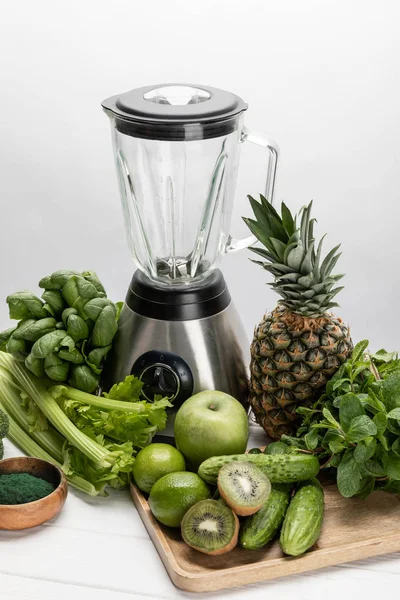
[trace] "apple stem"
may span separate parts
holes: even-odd
[[[209,407],[209,409],[213,410],[217,407],[213,404],[211,404]]]

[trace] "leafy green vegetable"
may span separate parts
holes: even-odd
[[[44,307],[44,303],[36,296],[28,291],[24,291],[22,292],[18,292],[8,296],[6,300],[9,306],[9,314],[11,319],[21,319],[36,318],[40,319],[48,316]]]
[[[94,329],[93,329],[91,342],[94,347],[102,347],[110,345],[117,331],[118,327],[116,317],[116,311],[114,306],[105,306],[100,313],[95,323]]]
[[[96,273],[92,271],[86,271],[82,273],[82,275],[86,280],[93,284],[97,291],[100,297],[102,295],[106,296],[106,294],[105,290],[98,277]]]
[[[9,340],[16,329],[16,327],[12,327],[0,333],[0,351],[6,351],[6,347],[8,340]]]
[[[60,270],[55,272],[50,276],[42,278],[38,284],[40,288],[61,290],[70,278],[74,276],[78,276],[82,275],[79,272],[70,270]]]
[[[11,335],[6,344],[6,351],[13,355],[15,359],[21,362],[25,362],[25,360],[29,353],[28,346],[27,342],[24,340],[15,338],[14,335]]]
[[[42,359],[34,358],[31,353],[26,357],[25,362],[25,366],[35,375],[39,378],[43,378],[45,375],[44,364],[44,360]]]
[[[68,335],[76,342],[87,339],[89,337],[90,331],[87,322],[78,315],[76,314],[70,314],[66,319],[66,327]]]
[[[57,316],[62,313],[65,306],[64,300],[60,291],[58,290],[45,290],[42,295],[42,298],[45,302],[45,307],[53,316]]]
[[[399,371],[389,374],[382,384],[381,388],[382,396],[382,400],[386,407],[389,412],[395,409],[400,407],[400,368]]]
[[[350,442],[359,442],[366,439],[367,437],[377,435],[377,428],[371,418],[366,415],[361,415],[353,418],[350,424],[347,437]]]
[[[96,274],[91,271],[78,272],[67,270],[60,270],[41,280],[38,286],[44,289],[41,299],[26,291],[10,295],[7,299],[9,307],[10,317],[19,320],[18,326],[0,333],[0,350],[9,352],[39,378],[47,377],[56,381],[69,381],[74,387],[92,393],[97,387],[106,357],[111,348],[118,326],[118,321],[122,306],[122,302],[115,305],[106,296],[105,290]]]
[[[346,450],[343,455],[339,464],[337,474],[337,483],[339,491],[344,497],[350,497],[356,494],[360,490],[361,474],[361,470],[359,465],[355,459],[353,450]]]
[[[93,393],[98,386],[99,382],[99,376],[92,371],[89,366],[85,365],[74,365],[71,369],[71,375],[69,379],[69,382],[72,386],[89,393]]]
[[[314,453],[319,457],[322,469],[336,469],[337,482],[340,493],[346,497],[356,496],[366,498],[375,488],[400,493],[400,486],[395,483],[400,480],[400,362],[396,353],[380,350],[374,354],[367,353],[368,342],[364,340],[356,345],[350,359],[344,363],[327,383],[325,392],[312,407],[301,407],[297,410],[303,417],[302,423],[297,433],[297,437],[282,436],[281,443],[285,443],[288,450],[304,451]]]
[[[363,415],[365,415],[365,412],[361,402],[357,396],[354,393],[350,392],[341,397],[339,408],[339,414],[340,422],[342,426],[344,431],[348,431],[350,427],[353,420],[354,419]]]
[[[285,443],[278,441],[277,442],[273,442],[266,446],[266,447],[263,453],[272,455],[277,454],[283,454],[287,452],[288,452],[288,447]]]
[[[126,377],[124,381],[116,384],[112,387],[109,393],[105,393],[103,394],[105,398],[113,399],[121,401],[129,401],[133,397],[139,397],[143,386],[143,382],[139,379],[132,375]]]
[[[26,368],[8,354],[0,352],[0,403],[9,415],[12,426],[9,437],[28,454],[45,458],[61,466],[72,484],[92,495],[104,492],[105,486],[122,487],[127,485],[136,452],[149,443],[157,431],[165,427],[167,417],[166,408],[172,405],[167,399],[156,399],[153,404],[140,399],[142,383],[132,375],[112,388],[106,397],[101,397],[64,385],[47,387]],[[55,356],[50,354],[44,360],[45,365],[49,358]]]

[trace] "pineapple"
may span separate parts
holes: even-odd
[[[256,328],[251,346],[250,383],[249,401],[257,421],[272,439],[279,439],[282,434],[295,434],[300,416],[295,412],[298,406],[312,404],[323,391],[327,381],[347,358],[353,347],[348,328],[341,319],[333,315],[329,310],[339,305],[332,299],[344,288],[336,285],[343,275],[331,275],[340,256],[338,245],[331,250],[321,262],[323,237],[317,245],[313,233],[315,219],[311,219],[312,201],[294,217],[283,202],[280,216],[267,199],[260,195],[260,202],[248,196],[256,219],[244,219],[249,228],[265,248],[250,248],[264,260],[256,262],[273,275],[274,281],[269,284],[281,297],[276,308],[265,316]]]

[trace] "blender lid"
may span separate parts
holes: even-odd
[[[136,137],[164,140],[195,140],[226,135],[237,128],[239,115],[247,109],[247,104],[238,96],[230,92],[207,86],[184,84],[163,84],[138,88],[110,98],[102,102],[103,109],[110,117],[115,119],[117,129],[122,133]]]

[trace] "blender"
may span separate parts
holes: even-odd
[[[120,317],[118,333],[104,369],[104,387],[108,388],[132,372],[143,381],[143,396],[151,402],[157,394],[170,399],[173,414],[191,394],[208,389],[215,389],[231,394],[247,408],[247,366],[249,362],[249,342],[218,264],[225,253],[246,248],[257,240],[252,236],[235,240],[229,233],[241,144],[247,141],[261,146],[266,152],[266,197],[272,200],[278,155],[277,147],[267,139],[246,129],[242,123],[247,104],[233,93],[201,85],[165,84],[139,88],[104,100],[102,107],[110,119],[114,153],[128,244],[137,269],[133,276]]]

